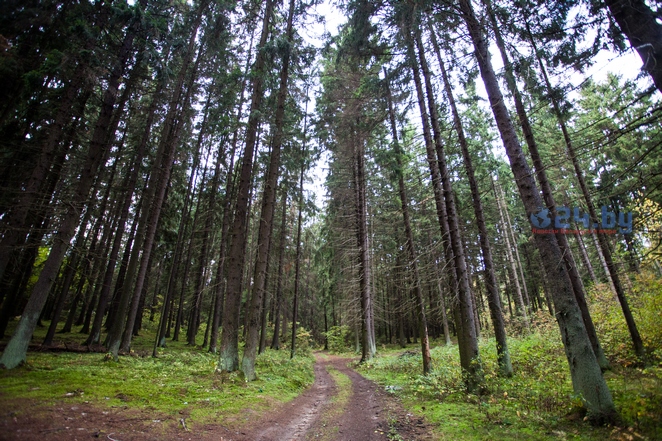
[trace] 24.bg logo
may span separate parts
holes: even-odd
[[[563,232],[592,232],[595,230],[600,230],[600,232],[616,232],[616,227],[618,224],[618,233],[626,234],[632,232],[632,212],[620,212],[617,214],[611,211],[605,205],[601,207],[600,218],[596,221],[592,222],[588,213],[583,213],[579,207],[574,207],[572,210],[568,207],[557,207],[555,217],[546,207],[530,215],[531,222],[534,227],[534,233],[555,233],[560,231],[552,229],[565,230]],[[570,221],[575,222],[578,226],[584,229],[567,231],[571,226]],[[551,229],[548,231],[536,231],[536,229]]]

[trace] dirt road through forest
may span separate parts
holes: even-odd
[[[315,382],[308,390],[284,407],[264,416],[252,425],[253,429],[247,428],[235,438],[229,438],[235,441],[325,440],[332,441],[365,441],[394,439],[411,440],[431,440],[430,429],[421,419],[405,412],[394,397],[390,396],[379,386],[350,368],[351,359],[317,352],[315,367]],[[343,382],[339,385],[334,376]]]
[[[418,440],[422,441],[435,439],[430,435],[431,429],[420,419],[404,411],[397,399],[373,382],[366,379],[349,366],[357,360],[321,353],[315,353],[315,383],[291,402],[283,404],[266,413],[259,413],[252,409],[245,409],[241,422],[235,420],[235,424],[228,425],[212,423],[187,427],[188,414],[182,411],[175,419],[175,424],[171,423],[172,416],[158,416],[148,409],[124,408],[104,409],[82,403],[72,406],[63,402],[47,407],[37,401],[14,403],[19,412],[0,412],[0,441],[41,441],[103,439],[114,441],[180,440],[209,441],[305,441],[316,440],[327,441]]]

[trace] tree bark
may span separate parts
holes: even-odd
[[[296,351],[296,338],[298,326],[298,304],[300,289],[300,280],[301,248],[302,223],[303,207],[303,183],[305,167],[305,160],[303,156],[305,152],[305,148],[302,148],[301,157],[301,164],[299,182],[298,219],[297,224],[296,249],[294,290],[292,316],[290,359],[294,358]]]
[[[506,217],[505,213],[507,210],[504,194],[498,182],[493,182],[494,190],[499,212],[502,228],[501,234],[505,241],[506,256],[508,261],[508,268],[509,276],[515,290],[514,297],[516,309],[516,314],[521,316],[527,331],[530,332],[530,325],[526,305],[524,304],[521,287],[519,281],[516,263],[512,251],[511,236],[508,231],[512,226]]]
[[[628,39],[632,48],[636,50],[643,62],[642,69],[648,72],[658,90],[662,93],[662,26],[659,22],[659,15],[649,8],[644,0],[605,0],[605,4],[618,24],[622,32]]]
[[[558,102],[551,93],[552,87],[543,62],[538,53],[537,46],[527,23],[526,25],[529,37],[542,73],[552,106],[563,135],[568,154],[572,162],[577,179],[590,216],[590,224],[587,228],[597,227],[600,223],[580,165]],[[636,355],[640,360],[645,362],[646,355],[642,340],[632,314],[614,261],[609,247],[608,240],[605,234],[597,232],[598,241],[604,257],[606,265],[624,315]],[[580,302],[580,307],[584,306]],[[659,36],[662,37],[662,31]]]
[[[485,282],[490,313],[494,329],[497,349],[497,355],[500,371],[503,376],[512,376],[513,370],[508,349],[505,326],[501,304],[498,281],[497,281],[487,229],[485,222],[480,194],[476,180],[473,165],[464,131],[453,93],[450,81],[439,48],[434,30],[430,26],[430,34],[441,72],[447,99],[451,109],[454,123],[462,153],[465,169],[469,182],[476,221],[479,232],[479,239],[485,271]]]
[[[65,88],[59,107],[52,124],[48,130],[48,135],[42,147],[31,174],[28,179],[9,213],[3,216],[2,223],[3,236],[0,242],[0,280],[2,279],[11,257],[13,248],[23,242],[28,233],[26,224],[30,211],[40,198],[42,186],[49,175],[49,171],[56,157],[60,153],[58,148],[67,124],[72,115],[72,108],[78,108],[74,104],[78,96],[81,101],[87,101],[91,85],[86,80],[89,68],[82,62],[76,68],[69,83]],[[83,90],[82,94],[78,94],[82,84]],[[92,48],[90,43],[86,49]],[[71,144],[67,143],[67,150]]]
[[[280,159],[284,135],[283,131],[286,99],[288,95],[288,83],[290,63],[290,47],[293,42],[293,21],[295,9],[295,0],[290,0],[286,29],[286,37],[288,48],[283,55],[274,121],[275,132],[273,138],[273,144],[263,192],[257,244],[257,249],[251,301],[247,312],[248,316],[248,323],[242,363],[242,370],[247,381],[252,381],[256,378],[255,369],[255,364],[259,340],[259,332],[261,319],[262,300],[265,295],[267,270],[270,246],[277,186],[280,169]],[[306,136],[307,118],[304,124],[304,137]]]
[[[223,159],[220,150],[217,155],[215,166],[214,175],[212,179],[208,204],[203,214],[204,218],[204,227],[202,233],[200,253],[199,255],[191,315],[191,321],[187,330],[187,344],[191,346],[196,346],[196,338],[199,327],[199,318],[203,298],[205,276],[210,244],[210,234],[213,228],[214,214],[215,209],[217,188],[219,184],[220,166]],[[203,120],[198,134],[197,149],[201,150],[206,130],[209,113],[209,108],[211,101],[211,93],[209,93],[206,101]],[[199,198],[201,202],[203,196],[202,189],[206,187],[204,179]]]
[[[588,418],[597,423],[616,420],[616,412],[610,392],[603,377],[595,355],[592,349],[565,265],[558,265],[562,260],[562,253],[553,235],[535,234],[535,239],[548,276],[563,342],[575,391],[582,394],[588,409]],[[488,44],[483,34],[482,29],[469,0],[460,0],[459,6],[473,43],[480,70],[499,131],[528,217],[537,212],[542,203],[537,187],[520,146],[489,57]]]
[[[242,117],[242,111],[246,81],[250,70],[249,62],[253,46],[253,35],[251,35],[251,40],[247,58],[246,72],[242,81],[236,119],[237,125],[233,133],[229,158],[229,163],[226,174],[225,194],[223,200],[223,212],[218,260],[213,286],[214,290],[213,294],[215,305],[211,329],[209,352],[213,353],[217,353],[218,332],[223,312],[225,288],[224,284],[226,268],[226,251],[229,238],[228,235],[230,223],[232,222],[232,195],[234,187],[234,160],[238,138],[239,128],[239,123]]]
[[[247,239],[246,230],[249,196],[252,179],[253,156],[256,143],[258,125],[260,120],[259,110],[261,106],[263,95],[263,83],[265,71],[266,55],[264,51],[269,35],[269,23],[271,18],[273,6],[273,0],[266,0],[263,23],[257,56],[253,68],[253,89],[250,112],[246,132],[246,143],[240,171],[236,202],[234,212],[234,220],[232,228],[232,242],[228,253],[227,280],[227,289],[222,323],[221,346],[218,366],[218,370],[231,372],[237,370],[239,364],[238,351],[239,316],[241,303],[241,293],[244,265],[244,256]]]
[[[428,66],[420,37],[420,28],[414,27],[414,39],[418,48],[418,57],[425,84],[429,112],[440,179],[447,212],[448,229],[455,267],[457,275],[459,317],[461,321],[459,335],[459,346],[462,369],[466,375],[465,384],[471,392],[482,388],[483,378],[482,366],[480,361],[474,316],[472,308],[471,291],[463,246],[454,196],[440,131],[437,110]]]
[[[36,326],[39,316],[58,273],[60,266],[81,216],[81,212],[87,199],[98,170],[110,147],[110,138],[108,129],[117,97],[119,84],[127,64],[128,59],[133,47],[133,43],[138,29],[137,25],[130,27],[125,36],[117,57],[117,62],[112,69],[108,84],[103,96],[100,112],[96,122],[86,157],[74,195],[70,201],[62,219],[58,232],[55,234],[51,250],[24,310],[14,335],[8,343],[0,359],[0,366],[10,369],[15,367],[25,361],[28,344]]]
[[[485,0],[495,34],[496,41],[505,67],[505,73],[508,87],[513,97],[517,113],[523,132],[542,192],[546,206],[554,217],[556,213],[556,204],[554,200],[552,189],[546,174],[546,169],[542,161],[528,116],[524,106],[521,94],[517,86],[511,65],[496,17],[491,8],[491,0]],[[560,232],[555,235],[563,256],[564,262],[573,287],[574,294],[581,311],[584,323],[595,354],[601,369],[609,369],[609,363],[605,356],[596,333],[585,299],[584,288],[580,277],[566,237],[564,233]]]
[[[425,305],[422,292],[420,276],[418,266],[418,256],[416,251],[409,213],[409,201],[406,190],[404,180],[402,153],[398,138],[397,128],[394,108],[390,91],[388,74],[385,69],[388,106],[393,144],[393,148],[396,159],[396,172],[398,183],[398,187],[405,230],[406,240],[406,248],[409,255],[409,265],[414,284],[414,290],[418,308],[418,318],[420,327],[420,331],[423,371],[423,375],[427,375],[430,371],[431,367],[431,361]]]
[[[279,242],[279,255],[277,275],[276,286],[276,295],[274,313],[275,317],[274,332],[271,344],[271,349],[279,350],[280,346],[280,324],[282,307],[283,287],[283,270],[285,251],[285,243],[287,235],[287,191],[285,187],[283,187],[281,221],[281,228]]]
[[[583,263],[593,284],[596,285],[599,283],[589,257],[581,234],[578,231],[575,235],[576,241],[582,257]]]

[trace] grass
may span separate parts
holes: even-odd
[[[345,412],[352,394],[352,382],[349,377],[332,366],[327,365],[326,370],[334,380],[336,388],[336,392],[332,397],[328,405],[325,406],[320,422],[320,429],[314,435],[314,439],[322,441],[326,441],[334,439],[338,436],[339,426],[334,424],[335,420]]]
[[[133,344],[135,352],[115,362],[100,353],[43,352],[29,352],[26,365],[16,369],[0,371],[0,407],[10,410],[24,400],[45,406],[64,401],[70,403],[84,403],[103,408],[120,406],[141,409],[168,416],[186,415],[188,424],[206,423],[241,424],[259,412],[271,409],[275,404],[290,401],[314,381],[313,357],[304,354],[289,360],[289,351],[266,351],[258,357],[256,367],[259,379],[246,383],[240,373],[215,373],[218,357],[198,347],[191,347],[179,342],[168,342],[169,348],[160,350],[158,358],[148,356],[154,335],[149,327]],[[76,342],[85,339],[78,334],[58,335],[59,344]],[[33,341],[38,342],[46,330],[39,329]]]
[[[437,437],[441,440],[615,440],[662,439],[662,343],[662,281],[645,273],[635,281],[635,288],[629,295],[646,346],[652,349],[649,366],[641,367],[632,353],[622,315],[612,296],[603,288],[597,287],[589,293],[594,322],[613,369],[604,375],[622,419],[621,427],[593,427],[584,422],[578,408],[582,400],[573,394],[566,360],[556,324],[548,314],[537,314],[531,335],[508,338],[515,374],[511,379],[498,377],[494,338],[481,338],[480,347],[488,393],[481,396],[467,394],[462,383],[457,346],[444,347],[441,341],[432,349],[433,369],[429,376],[422,376],[417,344],[405,349],[383,346],[375,359],[360,366],[361,373],[401,397],[407,411],[439,426]],[[240,426],[254,419],[256,415],[294,398],[314,380],[313,359],[308,348],[309,338],[303,330],[295,359],[289,360],[289,350],[267,351],[257,359],[258,380],[247,384],[238,373],[215,373],[217,357],[200,348],[169,341],[167,349],[160,350],[158,359],[150,357],[155,325],[145,320],[145,328],[133,342],[134,353],[113,363],[100,353],[30,352],[24,367],[0,372],[0,408],[7,413],[33,411],[59,403],[87,403],[100,408],[125,407],[139,409],[177,421],[185,414],[187,424],[218,423],[230,426]],[[338,370],[328,368],[338,387],[330,413],[323,415],[326,429],[322,435],[332,438],[333,421],[344,409],[351,395],[351,380]],[[55,344],[62,347],[81,343],[85,337],[79,334],[57,334]],[[338,329],[336,353],[347,347],[345,331]],[[46,328],[38,328],[32,341],[37,345],[46,334]],[[11,335],[16,322],[12,323],[6,334]],[[391,439],[397,439],[397,432],[391,429]]]
[[[327,366],[327,370],[333,378],[337,388],[337,393],[333,396],[331,401],[333,410],[333,412],[329,415],[334,417],[342,414],[345,410],[352,394],[352,381],[348,376],[331,366]]]
[[[516,374],[510,378],[497,377],[494,339],[482,339],[480,348],[485,368],[486,380],[490,393],[483,396],[467,394],[462,383],[456,346],[437,346],[432,350],[433,370],[427,377],[420,375],[420,356],[401,355],[404,349],[390,347],[371,362],[360,368],[362,374],[384,386],[394,386],[387,389],[401,396],[406,409],[439,425],[439,439],[458,440],[533,440],[583,439],[592,440],[619,439],[659,439],[662,434],[662,426],[659,415],[662,415],[662,368],[650,368],[646,370],[626,368],[613,370],[605,375],[613,394],[616,405],[624,420],[626,428],[593,427],[584,422],[576,409],[580,401],[573,393],[561,343],[554,334],[537,332],[524,338],[508,340]]]
[[[643,368],[634,355],[620,308],[606,286],[595,286],[590,293],[592,313],[603,346],[613,368],[604,375],[622,420],[619,427],[593,427],[584,422],[580,410],[582,402],[573,392],[566,359],[556,323],[547,313],[539,313],[534,316],[533,334],[508,339],[508,343],[515,373],[510,379],[497,376],[496,345],[494,338],[482,338],[479,343],[488,394],[481,396],[467,394],[462,382],[457,345],[443,347],[443,342],[432,349],[433,370],[428,376],[421,376],[420,350],[416,344],[404,349],[394,346],[383,347],[376,358],[360,367],[361,373],[402,397],[403,403],[409,411],[438,425],[438,438],[452,440],[556,440],[560,439],[605,440],[662,439],[662,352],[659,348],[662,341],[662,280],[645,272],[636,277],[630,299],[644,342],[651,352],[648,366]]]

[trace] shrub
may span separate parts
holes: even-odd
[[[637,364],[638,360],[633,350],[631,338],[619,303],[607,284],[600,284],[592,287],[589,292],[591,314],[595,324],[596,330],[606,353],[613,361],[627,366]],[[632,290],[626,294],[636,323],[646,349],[653,350],[662,348],[662,284],[662,280],[649,271],[643,271],[635,276]],[[654,358],[660,358],[659,351],[652,354]]]
[[[351,350],[351,346],[350,342],[351,332],[349,327],[345,325],[340,326],[334,326],[329,329],[325,334],[328,342],[328,350],[333,353],[342,353]]]
[[[312,340],[312,336],[310,332],[303,327],[297,327],[296,344],[296,353],[301,355],[308,356],[311,354]]]

